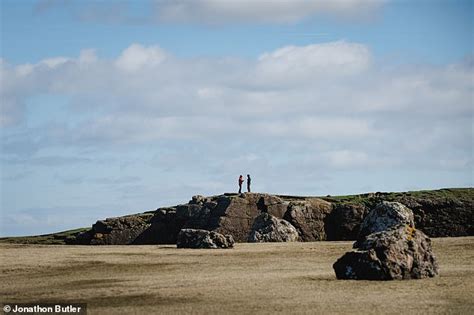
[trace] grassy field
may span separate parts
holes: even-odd
[[[440,265],[440,276],[432,279],[381,282],[336,280],[332,267],[333,262],[352,246],[350,242],[238,244],[232,250],[199,250],[177,249],[173,246],[61,246],[0,244],[1,277],[0,302],[87,302],[90,314],[145,313],[316,313],[361,313],[368,314],[391,313],[433,313],[474,314],[474,237],[433,239],[434,250]]]

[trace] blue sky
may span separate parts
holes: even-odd
[[[473,1],[370,1],[366,0],[328,1],[221,1],[67,1],[61,0],[27,1],[1,0],[1,192],[1,235],[18,235],[42,233],[89,225],[98,219],[185,202],[194,194],[217,194],[235,190],[237,175],[251,173],[255,191],[287,194],[320,195],[472,186],[473,36]]]
[[[256,57],[264,51],[276,49],[289,44],[302,45],[344,39],[350,41],[363,42],[379,55],[400,61],[445,63],[461,58],[472,50],[472,22],[473,8],[472,1],[393,1],[381,2],[370,16],[344,18],[321,14],[290,23],[264,23],[257,21],[241,22],[232,20],[228,23],[210,24],[193,22],[183,23],[146,22],[151,19],[154,1],[28,1],[2,0],[2,56],[14,63],[36,62],[48,56],[64,55],[73,56],[86,47],[92,47],[105,57],[114,57],[131,43],[136,42],[146,45],[157,44],[179,56],[235,56]],[[99,9],[97,15],[107,12],[113,16],[115,6],[123,11],[117,18],[94,16],[88,20],[80,13]],[[133,21],[134,17],[144,20]]]

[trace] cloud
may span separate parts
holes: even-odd
[[[117,67],[125,71],[136,71],[143,67],[154,67],[158,65],[165,59],[166,55],[164,51],[158,46],[145,47],[139,44],[133,44],[126,49],[122,53],[118,58],[115,63]]]
[[[310,0],[279,0],[275,1],[263,0],[196,0],[192,1],[182,0],[153,0],[141,1],[123,0],[116,2],[93,2],[58,0],[39,0],[33,10],[33,14],[46,14],[50,11],[60,8],[64,10],[73,18],[83,22],[89,22],[109,24],[191,24],[220,25],[246,23],[259,24],[285,24],[296,23],[313,18],[329,17],[349,21],[358,21],[373,17],[387,1],[383,0],[334,0],[330,1]]]
[[[304,46],[288,46],[281,48],[269,53],[264,53],[259,57],[255,76],[257,81],[265,82],[264,84],[278,83],[286,86],[290,83],[294,84],[303,85],[314,83],[314,81],[326,81],[335,77],[348,76],[359,74],[369,68],[372,58],[368,48],[362,44],[350,43],[342,41],[328,43],[316,44]]]
[[[2,61],[2,77],[7,84],[2,89],[2,109],[3,125],[12,128],[28,117],[23,104],[30,98],[43,94],[58,94],[70,96],[73,100],[68,110],[74,111],[76,118],[53,124],[48,121],[29,134],[12,132],[5,143],[8,152],[21,151],[22,143],[38,150],[45,146],[87,147],[101,145],[127,145],[163,141],[183,140],[190,141],[222,141],[244,130],[247,135],[273,141],[277,139],[331,141],[344,145],[359,140],[381,141],[384,136],[387,143],[404,135],[410,144],[410,137],[446,125],[434,143],[441,141],[443,137],[456,137],[451,123],[456,121],[456,128],[470,128],[462,118],[471,115],[472,68],[461,63],[443,66],[433,66],[390,68],[375,63],[368,47],[358,43],[338,41],[304,46],[287,46],[262,54],[255,60],[239,60],[234,58],[208,59],[184,59],[173,56],[158,46],[129,45],[116,59],[100,59],[93,50],[83,50],[77,58],[65,57],[48,58],[35,64],[11,65]],[[428,125],[427,114],[432,123]]]
[[[43,64],[53,69],[69,61],[69,58],[63,57],[54,57],[56,58],[51,58],[45,59],[40,62],[40,64]]]
[[[346,150],[340,150],[334,151],[325,152],[323,156],[326,160],[327,159],[330,165],[339,168],[344,168],[357,167],[361,165],[367,164],[370,160],[369,155],[365,152]]]
[[[4,94],[1,98],[1,105],[0,109],[1,113],[0,118],[0,127],[5,127],[12,126],[16,125],[22,121],[24,117],[23,118],[25,108],[24,104],[17,98]]]
[[[34,166],[56,166],[67,165],[69,166],[74,164],[87,163],[91,162],[91,159],[79,157],[61,156],[55,155],[53,156],[42,156],[31,158],[5,158],[1,159],[2,164],[6,165],[10,164],[14,164]]]
[[[359,0],[343,0],[323,1],[303,0],[283,1],[279,0],[275,1],[261,0],[229,0],[225,1],[217,0],[197,0],[193,1],[179,0],[158,0],[156,3],[156,8],[159,21],[166,22],[217,24],[237,23],[241,22],[248,23],[295,23],[309,18],[315,16],[333,16],[339,18],[349,18],[370,16],[382,6],[385,1]]]
[[[105,177],[101,177],[92,179],[94,182],[106,185],[114,184],[112,185],[121,184],[129,184],[136,183],[141,181],[140,177],[136,176],[124,176],[126,177],[115,178]]]

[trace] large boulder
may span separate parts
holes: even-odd
[[[261,213],[255,220],[250,233],[248,237],[248,242],[290,242],[297,241],[299,237],[298,233],[295,227],[293,226],[287,221],[283,219],[279,219],[272,215],[267,213]]]
[[[382,202],[371,211],[362,222],[358,240],[353,244],[354,250],[347,253],[335,262],[333,266],[338,279],[390,280],[399,279],[407,279],[432,277],[438,274],[438,265],[432,251],[430,239],[422,232],[415,229],[412,211],[400,203],[394,202]]]
[[[358,236],[359,240],[370,234],[381,231],[384,231],[399,225],[407,225],[411,227],[415,227],[413,212],[408,208],[402,204],[397,202],[393,202],[383,201],[377,205],[374,209],[372,209],[362,222]]]
[[[211,231],[204,230],[198,229],[182,229],[179,233],[177,239],[177,248],[200,248],[202,249],[207,248],[213,249],[222,248],[232,248],[234,244],[234,238],[230,235],[224,235]]]
[[[401,225],[386,231],[381,231],[368,235],[363,241],[359,241],[354,244],[355,250],[347,253],[337,260],[333,266],[338,279],[388,280],[401,279],[417,279],[436,276],[438,273],[438,266],[432,250],[430,239],[422,232],[407,225]]]
[[[332,210],[332,204],[319,198],[312,198],[307,200],[303,200],[291,201],[288,206],[288,209],[283,218],[292,224],[297,230],[302,241],[312,241],[327,240],[325,218]]]

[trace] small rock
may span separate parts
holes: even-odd
[[[103,234],[101,233],[95,233],[94,236],[94,238],[98,239],[102,239],[103,238]]]
[[[248,238],[248,242],[293,242],[298,240],[299,236],[296,228],[287,221],[283,219],[279,219],[267,213],[261,213],[255,220],[251,231]]]
[[[192,196],[192,198],[190,202],[188,203],[191,204],[200,204],[204,203],[206,198],[204,196],[200,195],[194,195],[196,196]]]
[[[234,244],[234,238],[230,235],[223,235],[216,232],[198,229],[183,229],[178,233],[177,244],[177,248],[202,248],[200,249],[209,248],[213,249],[222,248],[232,248]]]

